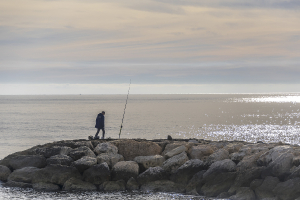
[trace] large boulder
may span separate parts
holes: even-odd
[[[135,157],[140,156],[160,155],[162,151],[162,148],[157,144],[153,142],[149,141],[141,141],[141,142],[133,140],[129,140],[123,139],[124,140],[119,140],[112,142],[114,145],[118,147],[119,153],[119,154],[123,155],[125,161],[129,161],[134,159]]]
[[[63,190],[70,191],[93,191],[97,190],[97,187],[91,183],[83,181],[79,179],[75,178],[71,178],[65,182],[63,186]]]
[[[188,161],[188,157],[186,153],[187,152],[182,152],[182,153],[172,157],[173,158],[170,158],[163,163],[162,168],[168,172],[174,172],[182,165],[187,161]]]
[[[206,158],[208,156],[212,154],[213,154],[216,149],[216,148],[212,147],[214,146],[208,145],[200,145],[196,146],[192,146],[189,151],[189,155],[190,159],[198,159],[202,160]]]
[[[47,165],[54,165],[58,164],[59,165],[63,165],[70,166],[72,164],[73,160],[72,158],[66,155],[54,155],[56,156],[52,156],[45,161],[47,161]]]
[[[197,172],[188,183],[186,187],[185,186],[186,192],[186,194],[191,195],[199,195],[197,191],[199,190],[199,192],[201,188],[205,183],[205,182],[203,178],[203,174],[207,171],[206,170],[202,170],[198,172]]]
[[[210,179],[214,177],[214,176],[218,176],[220,173],[227,172],[232,172],[236,171],[236,165],[233,161],[229,159],[225,159],[225,160],[214,162],[205,173],[203,176],[203,178],[208,179]]]
[[[44,156],[36,155],[19,155],[21,156],[12,157],[14,158],[10,159],[9,164],[13,169],[20,169],[26,167],[33,167],[42,168],[46,166],[47,164],[46,159]]]
[[[107,181],[102,184],[99,188],[101,189],[99,190],[103,190],[109,192],[118,191],[122,191],[126,190],[126,184],[124,180],[119,180],[117,181]]]
[[[212,154],[209,156],[208,157],[205,163],[208,167],[209,166],[213,163],[217,161],[228,159],[229,159],[229,154],[228,150],[227,150],[223,148],[221,149],[220,149],[216,151]]]
[[[25,168],[18,169],[14,171],[8,176],[7,180],[10,181],[19,182],[28,183],[32,183],[34,176],[40,169],[35,167],[23,167]]]
[[[185,189],[182,186],[182,185],[175,183],[169,180],[156,180],[158,181],[149,182],[145,184],[142,185],[140,189],[145,192],[168,192],[183,193]]]
[[[140,171],[144,171],[149,168],[151,167],[162,166],[162,165],[165,160],[165,158],[163,156],[159,155],[155,155],[151,156],[139,156],[134,158],[134,161],[138,163],[140,168]]]
[[[110,170],[108,165],[106,164],[108,163],[103,163],[95,165],[84,171],[83,175],[83,179],[86,181],[96,185],[99,185],[106,181],[109,181],[110,179]]]
[[[273,192],[273,190],[280,181],[279,180],[277,177],[273,177],[270,176],[266,177],[261,185],[255,189],[255,193],[258,199],[274,198],[275,196]]]
[[[36,154],[41,155],[47,158],[49,158],[56,155],[68,155],[68,154],[72,149],[72,148],[64,146],[52,146],[54,147],[45,148],[47,147],[43,148],[37,148],[34,150]]]
[[[68,155],[69,156],[74,160],[76,161],[77,160],[85,156],[92,157],[96,158],[96,156],[93,151],[89,148],[85,146],[80,146],[82,147],[79,147],[70,151]]]
[[[92,166],[97,164],[97,159],[93,157],[83,156],[85,157],[80,158],[80,159],[75,161],[72,165],[73,166],[81,173],[85,172],[84,171]]]
[[[205,169],[205,163],[202,161],[198,159],[191,159],[193,160],[189,160],[186,162],[181,166],[171,175],[170,180],[176,183],[180,183],[186,185],[191,178],[198,172]]]
[[[55,192],[60,191],[60,187],[57,185],[51,183],[47,183],[39,182],[40,183],[36,183],[32,184],[33,189],[38,190],[36,191],[51,192]]]
[[[163,168],[159,167],[150,167],[144,172],[138,175],[137,180],[138,183],[140,184],[144,184],[150,182],[156,181],[157,180],[161,180],[168,179],[168,174]]]
[[[50,165],[37,171],[33,174],[33,178],[32,182],[35,183],[42,182],[47,183],[51,183],[63,186],[65,182],[71,178],[83,179],[81,175],[75,167],[66,166],[60,165]]]
[[[101,143],[97,145],[94,149],[94,152],[98,155],[103,153],[112,154],[117,154],[118,152],[118,148],[114,145],[108,142],[109,143]]]
[[[106,153],[102,153],[97,156],[97,163],[100,164],[106,162],[111,169],[117,162],[124,161],[124,157],[122,155],[118,154]]]
[[[188,148],[190,146],[185,142],[175,142],[173,143],[168,143],[165,147],[163,152],[162,153],[163,156],[165,156],[165,154],[173,150],[173,149],[177,149],[176,148],[184,145],[185,146]]]
[[[273,190],[273,193],[278,197],[281,199],[288,200],[293,200],[300,197],[300,179],[299,177],[297,178],[291,179],[284,182],[281,182],[277,184]]]
[[[125,181],[126,183],[131,177],[136,178],[139,174],[139,167],[137,163],[133,161],[121,161],[117,163],[116,163],[112,169],[112,180],[121,180],[121,179]]]
[[[11,174],[11,170],[7,167],[2,165],[0,165],[0,181],[7,181],[8,176]]]
[[[178,147],[174,149],[173,149],[165,154],[165,158],[167,159],[179,154],[183,152],[186,152],[188,150],[186,146],[184,145]]]

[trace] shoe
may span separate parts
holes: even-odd
[[[101,137],[101,139],[104,139],[104,137]]]

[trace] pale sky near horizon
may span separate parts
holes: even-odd
[[[300,0],[211,0],[207,1],[193,0],[84,0],[0,0],[0,94],[29,94],[126,93],[130,78],[134,93],[185,93],[292,92],[300,92]]]

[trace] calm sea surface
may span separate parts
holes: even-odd
[[[251,142],[261,141],[268,142],[276,142],[280,141],[295,144],[300,144],[299,134],[300,128],[300,94],[206,94],[184,95],[129,95],[122,132],[121,138],[144,138],[149,139],[166,138],[168,134],[175,138],[194,138],[216,140],[243,140]],[[90,135],[94,135],[96,131],[94,127],[97,114],[103,110],[106,111],[105,119],[106,137],[118,138],[126,99],[126,95],[49,95],[45,96],[0,96],[0,159],[14,152],[24,150],[33,146],[59,140],[86,139]],[[34,195],[38,195],[37,199],[86,199],[85,194],[77,194],[76,198],[62,196],[68,194],[58,193],[42,194],[43,198],[35,192],[28,190],[21,190],[13,191],[0,187],[0,198],[6,195],[11,199],[35,199]],[[111,194],[105,199],[114,198],[133,199],[138,198],[143,199],[185,199],[190,197],[164,194],[146,195],[131,194],[127,197],[123,194]]]

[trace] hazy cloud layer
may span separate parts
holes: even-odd
[[[207,1],[185,0],[130,0],[126,1],[114,0],[105,0],[101,1],[91,0],[83,1],[71,0],[53,1],[19,0],[0,0],[0,83],[71,83],[75,84],[126,83],[131,77],[136,83],[147,84],[158,83],[181,84],[219,84],[284,83],[295,84],[300,83],[299,77],[300,73],[300,2],[295,0],[213,0]]]

